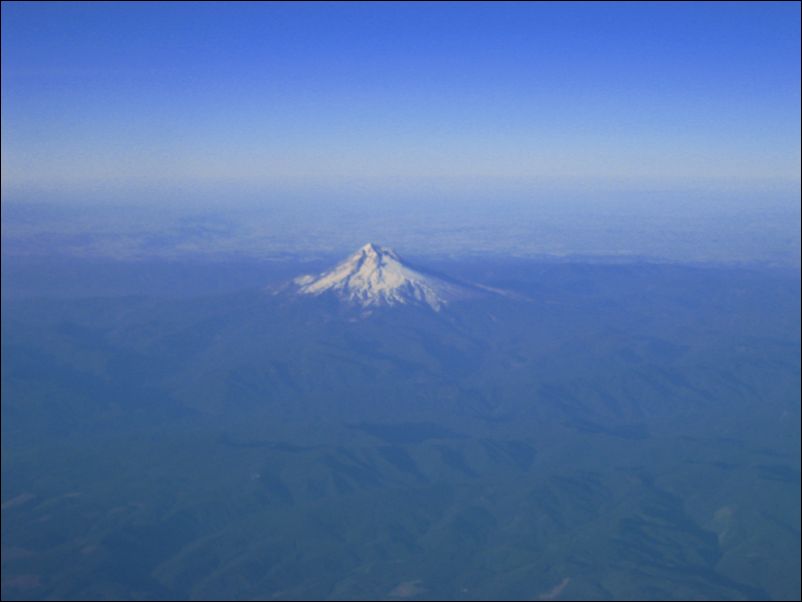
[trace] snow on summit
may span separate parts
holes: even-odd
[[[300,294],[319,295],[329,292],[348,302],[365,307],[388,306],[411,303],[424,304],[437,311],[449,301],[466,295],[468,289],[441,279],[415,270],[405,265],[392,249],[368,243],[330,270],[317,276],[302,276],[294,280]]]

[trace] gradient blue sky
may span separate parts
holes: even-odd
[[[124,188],[142,184],[190,186],[246,182],[257,187],[296,182],[418,181],[436,179],[456,185],[467,180],[656,182],[669,187],[704,181],[750,186],[757,181],[798,184],[800,177],[800,3],[560,4],[426,4],[86,3],[2,2],[2,182],[4,192],[31,189],[70,191],[110,184]]]

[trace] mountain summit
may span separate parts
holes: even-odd
[[[330,270],[316,276],[308,275],[297,278],[293,281],[299,294],[318,295],[331,292],[344,301],[364,307],[390,306],[404,304],[428,305],[437,312],[451,300],[471,295],[470,287],[449,282],[443,279],[411,268],[403,263],[397,254],[391,249],[368,243]]]

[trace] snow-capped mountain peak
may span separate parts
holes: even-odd
[[[466,295],[468,289],[414,269],[404,264],[394,250],[372,243],[368,243],[330,270],[316,276],[308,275],[294,279],[299,294],[320,295],[331,292],[346,302],[366,307],[407,304],[425,304],[437,311],[450,301]]]

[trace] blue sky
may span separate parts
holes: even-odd
[[[456,188],[469,181],[586,183],[606,181],[679,187],[704,181],[734,186],[770,182],[798,184],[800,177],[800,3],[556,4],[541,3],[441,4],[84,3],[2,2],[2,181],[4,193],[31,190],[79,191],[102,185],[133,189],[140,185],[197,187],[245,184],[259,188],[303,182],[333,183],[437,181]]]

